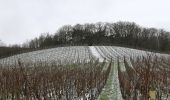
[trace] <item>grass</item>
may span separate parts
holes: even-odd
[[[107,80],[105,87],[103,88],[102,92],[99,97],[98,99],[101,100],[122,100],[118,97],[120,97],[120,94],[117,92],[121,90],[117,90],[119,89],[119,84],[117,84],[116,80],[115,76],[116,78],[117,71],[116,73],[117,69],[117,63],[112,63],[111,71]]]

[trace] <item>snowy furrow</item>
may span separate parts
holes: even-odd
[[[98,59],[99,59],[100,63],[101,62],[104,60],[102,56],[101,58],[101,56],[94,46],[90,46],[89,49],[90,47],[91,52],[93,55],[94,56]]]
[[[112,64],[112,66],[111,71],[109,77],[105,86],[103,89],[103,90],[98,99],[99,100],[123,100],[121,92],[120,87],[118,76],[118,67],[116,61],[113,66]]]
[[[114,64],[114,70],[113,68],[114,72],[113,79],[114,80],[114,84],[113,85],[114,89],[116,89],[116,92],[117,100],[123,100],[120,88],[120,85],[118,77],[118,67],[116,61]]]

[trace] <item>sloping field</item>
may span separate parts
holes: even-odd
[[[14,64],[19,60],[21,60],[21,62],[28,63],[33,63],[42,62],[51,63],[56,61],[59,62],[63,63],[63,64],[71,62],[75,62],[79,61],[80,62],[84,61],[88,61],[91,59],[98,59],[101,61],[103,61],[105,57],[108,60],[112,59],[115,60],[119,57],[120,58],[127,57],[131,57],[135,58],[141,56],[153,55],[168,57],[168,55],[164,54],[155,53],[147,52],[140,50],[133,49],[120,47],[114,46],[73,46],[71,47],[61,47],[49,49],[42,50],[26,53],[21,54],[13,56],[6,58],[0,60],[0,64]]]
[[[26,53],[21,54],[10,57],[0,60],[0,63],[3,64],[7,64],[7,63],[11,65],[11,64],[15,64],[18,60],[21,60],[21,62],[28,63],[47,62],[45,63],[48,63],[59,62],[63,64],[71,62],[77,62],[77,60],[82,61],[87,60],[87,61],[93,58],[93,54],[92,56],[90,49],[89,51],[89,47],[81,46],[76,46],[72,47],[63,47],[48,49],[42,50]]]
[[[6,58],[2,59],[0,59],[0,64],[5,66],[6,65],[15,65],[19,63],[19,62],[27,64],[27,63],[32,64],[41,63],[43,62],[48,64],[59,63],[65,65],[63,64],[78,63],[77,65],[77,66],[81,65],[80,63],[88,62],[94,59],[99,59],[99,63],[96,66],[102,62],[108,61],[110,63],[104,63],[100,66],[105,66],[100,69],[101,73],[105,73],[101,77],[101,79],[104,75],[109,77],[108,78],[106,82],[106,83],[99,78],[100,81],[96,87],[98,87],[102,90],[98,98],[100,100],[123,100],[123,96],[124,98],[128,95],[126,94],[131,95],[127,98],[132,98],[135,91],[130,91],[133,84],[135,86],[132,82],[136,84],[136,79],[140,79],[135,77],[137,74],[140,75],[140,73],[136,73],[137,71],[139,72],[144,70],[140,68],[141,66],[136,65],[128,58],[132,58],[133,60],[137,58],[147,57],[149,55],[161,57],[169,57],[169,55],[165,54],[156,53],[148,52],[140,50],[133,49],[114,46],[73,46],[71,47],[61,47],[49,49],[42,50],[26,53],[20,54]],[[166,67],[160,67],[159,69],[155,70],[162,74],[159,76],[163,78],[163,72],[162,70],[166,69],[170,70],[166,66],[169,66],[170,64],[166,62],[166,63],[160,61],[157,65],[160,64],[160,66],[164,66]],[[92,92],[87,95],[91,94],[95,94],[93,95],[97,94]],[[144,64],[142,61],[141,64],[138,65],[140,65]],[[106,66],[110,66],[109,64],[111,64],[110,68]],[[82,66],[84,66],[87,64],[83,64]],[[102,88],[105,83],[105,85],[103,89]],[[135,70],[134,74],[132,72]],[[83,72],[79,74],[81,74],[85,71],[81,71]],[[126,61],[124,61],[125,59],[126,57]],[[90,72],[90,70],[86,72]],[[90,77],[89,75],[87,79]],[[162,80],[160,80],[161,84]],[[97,76],[93,77],[96,78]],[[98,68],[97,66],[96,69]],[[80,76],[82,75],[77,75]]]
[[[127,57],[125,58],[133,57],[131,58],[141,57],[151,55],[155,56],[153,55],[155,55],[159,57],[168,57],[168,55],[166,54],[154,53],[140,50],[128,48],[113,46],[95,46],[95,48],[99,54],[100,54],[102,58],[111,59],[112,57],[112,60],[116,60],[118,57],[120,58]]]

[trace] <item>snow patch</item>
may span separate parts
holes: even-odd
[[[90,49],[92,54],[94,55],[92,56],[95,56],[98,60],[99,58],[100,63],[101,62],[104,60],[100,55],[94,46],[89,46]]]

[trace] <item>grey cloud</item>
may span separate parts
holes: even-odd
[[[115,22],[120,20],[125,21],[133,21],[140,25],[150,27],[154,27],[163,28],[170,31],[170,14],[168,13],[170,1],[168,0],[0,0],[0,39],[4,41],[4,42],[8,44],[21,43],[27,40],[40,35],[41,33],[46,32],[55,33],[59,27],[65,24],[69,24],[84,23],[88,22],[91,23],[100,21],[109,22]]]

